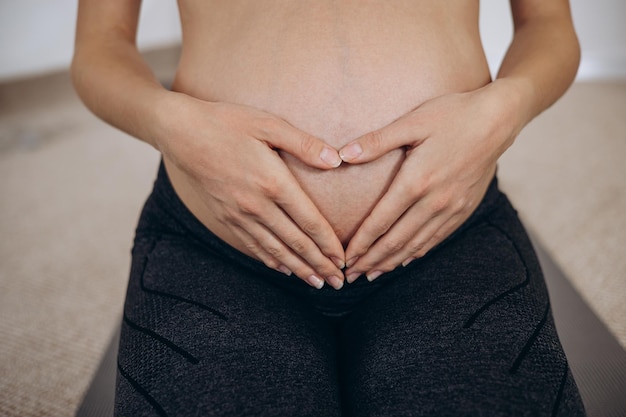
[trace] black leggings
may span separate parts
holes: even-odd
[[[385,274],[371,284],[362,278],[338,291],[327,286],[317,291],[295,277],[287,277],[238,252],[207,230],[178,199],[162,165],[153,191],[142,212],[135,241],[120,344],[115,412],[119,416],[357,416],[584,416],[584,409],[555,330],[543,277],[535,254],[516,213],[494,180],[478,209],[458,231],[423,258]]]

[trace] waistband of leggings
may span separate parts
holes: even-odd
[[[212,251],[259,273],[282,276],[282,274],[266,266],[261,262],[242,253],[225,242],[203,225],[188,209],[176,193],[170,181],[163,162],[161,162],[159,168],[152,195],[149,198],[144,209],[144,213],[157,211],[157,216],[163,224],[174,233],[193,238]],[[470,227],[497,207],[504,195],[499,191],[497,176],[493,177],[481,202],[469,218],[450,236],[443,241],[441,245],[452,239],[466,229]],[[162,218],[163,214],[167,217],[166,221]],[[392,274],[396,271],[392,271],[386,274]]]

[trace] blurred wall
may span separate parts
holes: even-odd
[[[31,76],[68,67],[73,51],[73,42],[78,0],[0,0],[0,81]],[[180,29],[176,0],[144,0],[138,38],[141,49],[147,49],[170,45],[180,41]]]
[[[579,80],[618,78],[626,78],[626,26],[623,22],[626,17],[626,0],[570,0],[575,25],[580,41],[582,49],[582,57],[578,75]],[[512,23],[509,10],[509,2],[505,0],[481,0],[481,29],[485,50],[493,73],[497,72],[497,67],[505,52],[512,35]]]
[[[77,0],[0,0],[0,81],[34,75],[67,67],[71,59]],[[626,78],[626,26],[621,22],[626,16],[626,0],[571,0],[574,17],[583,48],[583,58],[578,79],[617,78]],[[140,47],[145,49],[173,44],[180,41],[180,32],[175,0],[144,0],[139,38]],[[494,73],[511,37],[512,27],[506,0],[481,0],[481,27],[487,56]]]

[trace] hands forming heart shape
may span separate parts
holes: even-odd
[[[336,289],[364,274],[370,281],[389,271],[423,256],[460,226],[477,207],[495,173],[497,159],[513,141],[522,126],[516,119],[514,106],[506,106],[508,90],[506,82],[496,81],[475,91],[441,96],[428,101],[381,129],[365,134],[338,150],[319,139],[297,129],[278,117],[250,107],[224,103],[210,103],[188,98],[184,106],[189,128],[176,133],[177,145],[170,142],[159,148],[166,156],[188,173],[208,210],[238,238],[244,251],[256,257],[269,267],[289,275],[294,274],[319,289],[326,282]],[[328,222],[304,192],[276,151],[280,149],[294,156],[311,167],[327,170],[335,169],[343,163],[366,164],[397,148],[405,149],[406,157],[388,189],[359,227],[345,249]]]

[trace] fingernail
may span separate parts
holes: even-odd
[[[343,280],[335,276],[331,276],[327,278],[327,281],[334,289],[339,290],[343,287]]]
[[[350,283],[354,282],[354,281],[362,274],[358,272],[355,272],[348,274],[346,277],[347,282]]]
[[[361,155],[363,151],[361,145],[355,142],[347,146],[340,150],[339,155],[342,160],[347,162],[356,158]]]
[[[336,151],[327,147],[324,147],[320,154],[320,159],[329,165],[335,168],[339,166],[342,162],[342,160],[339,156]]]
[[[324,281],[320,278],[315,275],[310,275],[306,280],[308,284],[317,289],[321,289],[324,285]]]
[[[277,269],[281,272],[288,276],[290,276],[292,275],[292,271],[284,265],[280,265]]]
[[[356,256],[348,260],[346,264],[346,268],[347,266],[348,268],[355,264],[356,262],[359,258],[360,257]]]
[[[404,267],[408,266],[411,262],[415,260],[417,258],[411,257],[407,259],[403,262],[402,261],[402,266]]]
[[[376,270],[378,271],[374,271],[366,275],[368,281],[372,282],[373,281],[381,275],[384,274],[382,273],[384,272]]]
[[[336,266],[340,269],[342,269],[346,266],[345,262],[341,259],[336,257],[331,257],[331,259]]]

